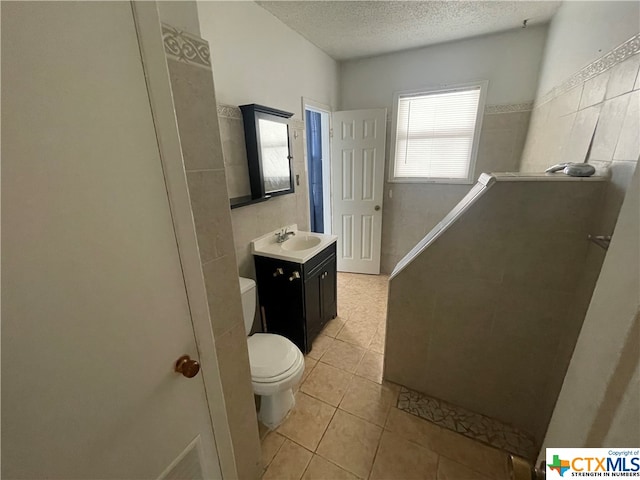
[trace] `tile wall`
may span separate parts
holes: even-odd
[[[239,478],[258,478],[260,473],[260,446],[239,288],[235,250],[223,157],[216,110],[215,93],[208,51],[208,45],[204,40],[163,25],[165,48],[192,209],[208,300],[225,403],[238,474]],[[192,48],[179,48],[185,45]]]
[[[563,181],[497,182],[427,249],[418,256],[401,273],[390,279],[385,356],[385,379],[509,424],[532,435],[539,445],[547,425],[584,317],[577,312],[588,306],[588,298],[577,293],[589,246],[587,238],[593,221],[590,212],[598,207],[606,182],[593,179],[586,181]]]
[[[385,182],[385,190],[381,260],[381,269],[383,273],[390,273],[402,257],[422,239],[467,193],[472,185],[438,184],[392,184]],[[487,106],[483,121],[476,166],[476,178],[483,172],[505,172],[518,171],[520,158],[524,145],[529,122],[531,105],[527,104],[515,105]],[[387,150],[391,142],[387,137]],[[388,136],[390,131],[390,125],[387,126]],[[393,192],[389,198],[389,189]],[[388,150],[386,158],[390,158]]]
[[[526,172],[541,171],[553,164],[561,162],[587,162],[602,170],[610,172],[611,178],[601,214],[601,234],[611,234],[627,188],[640,155],[640,49],[640,38],[639,34],[578,72],[538,100],[532,114],[531,123],[521,163],[521,170]]]
[[[255,271],[249,243],[254,239],[278,228],[295,223],[301,231],[309,229],[308,186],[304,150],[304,123],[294,118],[289,121],[290,133],[290,142],[293,159],[293,174],[296,181],[293,194],[284,195],[272,198],[268,201],[238,208],[231,210],[234,238],[234,247],[240,275],[246,277],[255,278]],[[242,116],[238,106],[218,105],[218,115],[229,198],[250,194],[247,160]],[[278,108],[277,104],[272,107]]]
[[[558,162],[586,162],[592,164],[604,174],[610,176],[601,202],[592,213],[594,220],[592,228],[592,235],[612,235],[614,230],[620,209],[640,156],[640,33],[574,74],[539,99],[532,113],[531,123],[521,163],[521,172],[541,171]],[[584,307],[580,315],[585,316],[606,252],[591,243],[579,283],[578,295],[582,299],[576,303]]]

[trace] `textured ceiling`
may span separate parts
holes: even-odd
[[[376,55],[503,31],[520,27],[526,18],[530,25],[548,22],[559,6],[561,1],[338,1],[301,1],[258,1],[257,3],[336,60],[343,60]]]

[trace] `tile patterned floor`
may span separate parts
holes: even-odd
[[[283,424],[273,432],[261,431],[264,479],[319,480],[404,480],[421,479],[444,480],[508,480],[506,453],[488,446],[396,408],[402,387],[382,380],[387,287],[387,277],[339,273],[338,278],[338,317],[329,323],[313,344],[313,348],[306,358],[304,375],[296,394],[296,405]]]
[[[418,416],[438,425],[461,434],[522,457],[535,461],[538,449],[532,436],[496,420],[463,408],[409,389],[401,386],[397,408]]]

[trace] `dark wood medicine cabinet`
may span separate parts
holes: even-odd
[[[288,120],[293,114],[288,112],[256,104],[239,106],[243,116],[251,194],[243,197],[234,198],[230,200],[232,209],[265,201],[274,196],[294,193],[294,184],[292,168],[292,158],[290,145]]]

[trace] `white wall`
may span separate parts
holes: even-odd
[[[210,43],[214,77],[218,102],[235,106],[244,104],[257,103],[292,112],[301,120],[301,97],[303,96],[334,107],[338,106],[338,63],[265,10],[253,2],[206,2],[197,2],[202,37]]]
[[[538,95],[542,95],[597,58],[611,50],[640,31],[640,3],[633,1],[614,2],[610,1],[564,1],[552,21],[549,30],[547,46],[545,53],[545,67],[540,76]]]
[[[486,105],[528,102],[534,99],[547,30],[546,26],[538,26],[503,33],[443,44],[403,52],[344,62],[341,73],[341,109],[391,107],[393,92],[447,83],[464,83],[476,80],[489,80]]]

